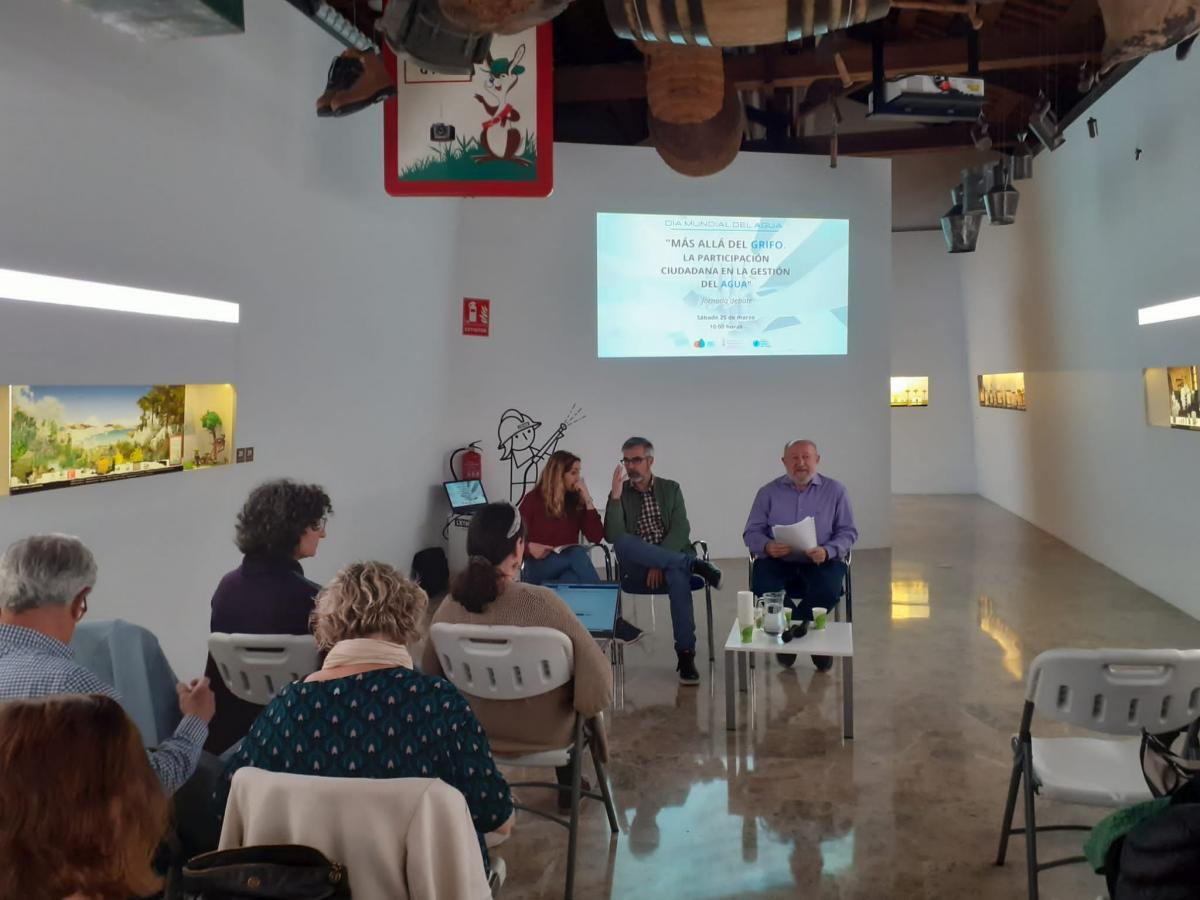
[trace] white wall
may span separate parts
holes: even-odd
[[[248,3],[246,35],[143,44],[117,33],[67,3],[8,0],[0,46],[0,266],[207,295],[242,303],[242,324],[234,327],[0,302],[0,383],[236,382],[239,392],[238,444],[256,446],[255,464],[0,499],[0,545],[37,530],[78,533],[96,550],[101,568],[91,614],[132,619],[156,631],[181,675],[197,674],[202,666],[212,588],[239,559],[232,542],[234,516],[252,484],[286,474],[326,485],[336,507],[327,542],[305,569],[320,580],[354,557],[371,556],[405,564],[424,541],[441,471],[440,423],[444,337],[431,310],[447,302],[457,202],[391,200],[383,193],[381,123],[378,109],[339,121],[315,119],[312,108],[337,45],[282,1]]]
[[[891,374],[930,377],[929,407],[891,409],[891,476],[893,493],[976,493],[972,403],[976,394],[973,380],[968,373],[960,261],[947,253],[941,232],[893,233],[892,252]]]
[[[450,427],[451,444],[484,437],[489,495],[507,496],[507,466],[496,454],[496,428],[501,411],[513,405],[543,421],[548,434],[574,402],[588,417],[571,428],[561,446],[583,455],[585,476],[601,503],[623,442],[631,434],[644,434],[657,444],[656,472],[682,482],[695,536],[707,539],[715,556],[744,554],[740,536],[755,489],[782,471],[778,460],[786,438],[808,435],[819,443],[825,472],[847,483],[865,547],[889,544],[888,336],[891,260],[889,163],[885,160],[845,159],[832,171],[824,158],[742,154],[729,169],[711,178],[693,181],[670,171],[652,149],[559,145],[556,149],[556,190],[548,201],[470,201],[464,206],[459,237],[458,294],[492,299],[494,336],[488,339],[456,337],[452,343],[454,414]],[[599,211],[849,218],[851,224],[849,356],[742,359],[596,359],[595,214]]]
[[[1100,123],[1100,138],[1090,141],[1083,121],[1069,130],[1065,147],[1036,158],[1034,181],[1017,183],[1022,195],[1018,223],[1007,228],[985,227],[976,254],[963,260],[971,373],[1025,370],[1028,413],[974,409],[980,492],[1195,616],[1200,614],[1194,564],[1200,545],[1196,524],[1200,485],[1196,472],[1200,434],[1147,426],[1142,385],[1142,368],[1200,362],[1200,320],[1138,328],[1137,307],[1197,295],[1195,149],[1200,143],[1200,60],[1177,63],[1170,52],[1148,58],[1090,110]]]

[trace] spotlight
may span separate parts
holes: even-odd
[[[1006,158],[1011,181],[1026,180],[1033,177],[1033,156],[1026,143],[1027,133],[1023,131],[1017,135],[1017,144],[1012,154]]]
[[[981,214],[985,212],[984,196],[991,185],[991,167],[988,163],[972,167],[961,169],[961,196],[954,201],[961,204],[964,214]]]
[[[1061,146],[1065,141],[1060,129],[1057,117],[1052,108],[1048,99],[1042,94],[1036,104],[1029,120],[1029,128],[1044,146],[1051,152]]]
[[[993,186],[984,196],[984,203],[990,223],[996,225],[1008,225],[1014,223],[1019,199],[1019,192],[1010,185],[1007,167],[1004,162],[997,162],[993,171]]]
[[[1089,136],[1092,139],[1098,138],[1099,133],[1098,120],[1091,116],[1087,121],[1087,125]]]
[[[982,213],[966,213],[963,206],[964,194],[962,185],[955,187],[952,191],[953,206],[940,220],[948,252],[955,253],[974,252],[977,242],[982,221]]]

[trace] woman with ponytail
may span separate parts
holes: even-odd
[[[469,697],[469,703],[485,729],[495,756],[520,755],[564,747],[571,743],[576,712],[592,722],[594,738],[602,759],[606,758],[606,745],[598,714],[611,703],[612,675],[608,659],[566,603],[551,589],[518,581],[526,545],[526,530],[520,511],[508,503],[490,503],[474,514],[467,535],[468,566],[452,583],[450,596],[442,603],[432,621],[436,623],[549,627],[564,633],[572,642],[574,659],[574,682],[520,703]],[[442,675],[442,668],[431,640],[425,647],[421,668],[430,675]],[[558,769],[559,784],[570,784],[570,767]],[[569,804],[569,789],[559,793],[559,805]]]

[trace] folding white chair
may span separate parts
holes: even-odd
[[[1019,734],[1013,738],[1014,759],[996,864],[1004,865],[1009,836],[1022,833],[1026,838],[1029,900],[1038,898],[1038,875],[1041,870],[1084,860],[1082,855],[1039,863],[1035,836],[1041,831],[1090,830],[1090,825],[1036,825],[1035,795],[1067,803],[1118,808],[1151,799],[1140,762],[1140,737],[1115,740],[1082,737],[1032,738],[1030,728],[1034,711],[1045,717],[1102,734],[1133,736],[1145,731],[1156,735],[1182,728],[1200,716],[1200,650],[1087,650],[1057,649],[1041,653],[1031,664]],[[1012,828],[1018,789],[1024,783],[1024,828]]]
[[[542,627],[495,626],[437,623],[432,626],[431,636],[445,675],[465,696],[485,699],[518,701],[543,694],[569,683],[573,677],[573,648],[568,636],[554,629]],[[572,767],[570,820],[518,804],[518,808],[546,818],[567,828],[569,838],[565,893],[567,900],[573,897],[580,798],[603,800],[612,834],[618,833],[618,825],[605,770],[594,743],[586,739],[583,718],[576,714],[572,744],[561,748],[515,757],[496,757],[503,765],[525,767]],[[581,761],[585,748],[590,750],[600,793],[581,790]],[[538,787],[554,789],[556,797],[561,785],[547,782],[510,783],[511,787]]]
[[[286,684],[302,679],[319,668],[319,652],[312,635],[271,635],[212,633],[209,640],[209,651],[217,665],[223,681],[228,689],[238,698],[257,705],[267,705]]]

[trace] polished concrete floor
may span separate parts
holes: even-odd
[[[745,585],[745,561],[725,561],[726,585],[714,599],[718,660],[698,689],[677,685],[665,602],[658,609],[657,631],[627,650],[624,706],[611,714],[611,776],[621,833],[611,837],[601,804],[587,801],[582,819],[576,894],[578,898],[971,898],[1019,898],[1025,894],[1024,844],[1015,837],[1006,867],[993,866],[1010,763],[1009,739],[1019,723],[1025,669],[1038,652],[1055,647],[1200,647],[1200,623],[992,503],[973,496],[897,497],[893,504],[893,549],[856,552],[854,566],[855,740],[842,739],[840,667],[819,675],[803,657],[793,670],[759,665],[750,694],[738,694],[740,732],[726,732],[721,644],[733,618],[735,591]],[[512,838],[494,852],[508,864],[504,899],[562,897],[567,832],[559,827],[524,813]],[[1080,864],[1044,872],[1040,883],[1044,900],[1092,899],[1104,893],[1103,881]],[[1040,803],[1046,821],[1094,823],[1102,812]],[[1081,832],[1042,840],[1043,854],[1076,855]],[[702,600],[697,605],[700,645],[706,646]],[[649,628],[649,612],[642,606],[639,623]],[[528,791],[522,800],[545,803]]]

